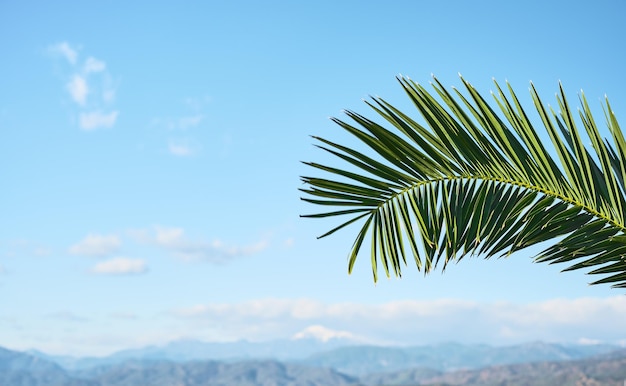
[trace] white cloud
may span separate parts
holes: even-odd
[[[88,57],[84,64],[83,71],[87,74],[92,73],[101,72],[105,70],[106,66],[105,62],[96,59],[92,57]]]
[[[102,235],[90,234],[79,242],[73,245],[69,249],[69,253],[76,255],[92,256],[101,257],[109,255],[117,251],[121,245],[120,239],[115,235],[110,235],[106,236]]]
[[[141,228],[131,228],[126,230],[126,235],[135,242],[143,244],[147,244],[152,242],[152,238],[151,229]]]
[[[221,240],[215,240],[209,243],[188,241],[186,240],[171,246],[166,246],[176,257],[186,261],[205,261],[217,263],[225,262],[232,259],[255,254],[260,252],[267,248],[269,242],[262,240],[254,244],[241,246],[233,245],[225,245]]]
[[[157,244],[168,247],[173,246],[181,242],[183,237],[184,231],[182,228],[175,228],[155,227],[155,236],[154,240]]]
[[[118,275],[135,274],[139,274],[147,272],[148,268],[146,262],[141,259],[132,259],[119,257],[100,262],[93,267],[92,272],[96,274]]]
[[[108,128],[112,127],[115,123],[117,119],[119,111],[113,111],[109,113],[103,113],[100,111],[93,111],[88,113],[81,113],[79,117],[79,125],[81,129],[88,131],[94,130],[98,128]]]
[[[499,302],[483,303],[454,299],[444,299],[425,301],[404,300],[377,304],[337,303],[325,303],[310,299],[261,299],[232,304],[217,303],[201,304],[172,311],[172,315],[187,322],[189,328],[202,328],[220,321],[221,335],[254,340],[285,338],[285,334],[294,337],[315,336],[322,339],[338,335],[345,337],[361,337],[370,341],[400,344],[426,344],[454,341],[466,343],[512,344],[538,340],[557,342],[568,342],[591,343],[595,342],[616,343],[626,339],[622,321],[626,319],[626,296],[604,298],[556,299],[536,303],[520,304]]]
[[[577,343],[581,345],[595,345],[602,344],[603,342],[599,340],[595,339],[591,339],[582,337],[583,338],[578,339]]]
[[[168,146],[168,149],[171,154],[178,156],[188,156],[193,154],[193,152],[191,148],[187,145],[178,143],[170,142]]]
[[[83,106],[85,105],[87,96],[89,91],[87,83],[85,78],[79,75],[75,74],[70,81],[66,86],[66,87],[72,98],[76,103]]]
[[[71,98],[78,108],[75,112],[78,124],[81,129],[88,131],[103,127],[107,128],[115,125],[119,112],[116,110],[103,113],[105,109],[109,110],[116,97],[116,87],[108,71],[106,62],[89,55],[82,65],[77,64],[78,53],[66,42],[49,46],[49,51],[64,56],[72,65],[71,73],[67,74],[67,81],[65,87]]]
[[[77,59],[77,52],[66,42],[63,42],[50,46],[49,49],[51,52],[60,54],[65,57],[66,60],[71,64],[75,64]]]
[[[160,227],[156,226],[151,230],[135,230],[129,233],[133,237],[139,242],[154,244],[166,250],[179,259],[187,261],[205,261],[215,263],[223,263],[236,258],[252,255],[260,252],[266,249],[269,245],[268,240],[261,240],[253,244],[239,246],[237,245],[228,245],[219,240],[214,240],[211,242],[189,240],[185,237],[183,228],[176,228]]]

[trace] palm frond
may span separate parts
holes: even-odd
[[[487,102],[470,83],[461,78],[466,91],[448,90],[434,77],[434,94],[406,77],[398,77],[399,82],[421,117],[421,123],[402,112],[381,98],[373,98],[366,102],[389,127],[384,126],[352,111],[345,112],[352,123],[337,119],[332,119],[370,149],[366,153],[317,137],[318,147],[345,162],[344,168],[307,162],[309,166],[329,174],[330,178],[302,177],[306,202],[335,208],[329,211],[302,217],[348,216],[346,220],[320,237],[325,237],[360,220],[364,221],[349,254],[348,261],[350,273],[366,238],[370,238],[373,275],[377,281],[379,262],[387,275],[401,276],[401,268],[412,255],[418,269],[427,273],[472,253],[486,257],[506,256],[535,244],[550,241],[551,245],[535,257],[536,262],[567,263],[565,270],[593,268],[588,274],[603,276],[591,284],[609,283],[614,287],[626,288],[626,142],[608,100],[604,108],[605,119],[612,141],[602,138],[585,96],[581,93],[577,120],[561,86],[557,95],[558,111],[546,107],[532,84],[530,91],[538,117],[552,145],[549,150],[509,84],[506,92],[495,82],[495,106]]]

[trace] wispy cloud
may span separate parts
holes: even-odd
[[[100,128],[109,128],[114,126],[118,116],[119,112],[117,111],[112,111],[108,113],[104,113],[100,111],[92,111],[87,113],[81,113],[79,117],[79,124],[81,129],[88,131],[94,130]]]
[[[147,263],[141,259],[133,259],[121,257],[118,257],[101,262],[95,265],[92,269],[92,273],[106,275],[120,275],[139,274],[146,273],[148,269]]]
[[[117,235],[105,235],[89,234],[84,239],[69,247],[69,253],[76,255],[99,257],[107,256],[117,251],[121,245],[121,241]]]
[[[129,235],[139,242],[153,244],[167,251],[177,258],[187,261],[203,261],[215,263],[223,263],[239,257],[249,256],[260,252],[266,249],[269,245],[268,240],[261,240],[255,243],[246,245],[230,245],[216,239],[210,242],[193,240],[186,238],[183,228],[163,227],[156,226],[151,229],[129,231]]]
[[[179,118],[176,124],[175,128],[184,129],[182,130],[187,129],[199,125],[204,118],[204,116],[199,114],[195,114],[197,115],[190,116],[186,116]]]
[[[8,249],[4,254],[5,256],[10,257],[30,255],[35,256],[46,256],[51,253],[51,249],[36,242],[30,240],[22,239],[18,239],[16,240],[12,240],[7,243]]]
[[[597,345],[602,343],[602,341],[595,339],[591,339],[583,337],[577,340],[579,341],[575,342],[581,345]]]
[[[206,116],[205,111],[205,107],[209,102],[209,97],[202,98],[187,98],[183,101],[185,106],[183,113],[167,117],[156,117],[151,120],[151,125],[165,129],[168,133],[169,137],[175,137],[168,140],[168,152],[175,156],[188,156],[198,152],[200,146],[191,146],[189,142],[194,142],[190,133],[204,122]],[[181,132],[186,132],[185,137],[181,137]]]
[[[61,320],[67,322],[75,322],[82,323],[87,322],[90,320],[86,318],[69,311],[58,311],[60,312],[55,312],[47,315],[48,318],[51,318]]]
[[[87,74],[91,73],[95,73],[104,71],[106,68],[106,63],[97,59],[93,57],[88,57],[85,62],[85,63],[83,67],[83,72]]]
[[[77,59],[78,54],[76,50],[71,47],[67,42],[61,42],[48,47],[49,51],[53,53],[62,55],[71,65],[75,64]]]
[[[291,248],[293,247],[295,243],[295,239],[293,238],[288,238],[283,241],[283,246],[286,248]]]
[[[118,312],[113,312],[109,314],[109,317],[113,319],[132,320],[137,320],[140,318],[139,317],[136,313],[132,312],[122,311],[116,311]]]
[[[293,337],[316,336],[320,339],[333,336],[355,336],[374,341],[401,344],[425,344],[452,340],[466,343],[479,342],[495,344],[510,344],[538,340],[564,342],[600,342],[615,343],[626,338],[621,321],[626,320],[626,299],[622,296],[602,298],[556,299],[541,302],[521,304],[503,302],[485,303],[454,299],[443,299],[427,301],[397,301],[378,304],[336,303],[325,303],[310,299],[259,299],[233,304],[217,303],[201,304],[172,311],[172,315],[189,323],[190,328],[203,325],[208,321],[219,320],[225,336],[236,336],[242,339],[271,339],[284,337],[288,332]]]
[[[49,248],[45,247],[39,247],[41,246],[35,248],[33,252],[36,256],[46,256],[50,255],[51,251]]]
[[[81,129],[87,131],[92,131],[99,128],[109,128],[114,126],[119,115],[119,111],[111,109],[111,105],[115,100],[116,88],[107,70],[107,66],[105,62],[92,56],[87,57],[81,65],[79,64],[78,51],[67,42],[62,42],[49,46],[49,51],[63,56],[71,66],[66,85],[66,90],[78,109],[78,122]]]
[[[112,85],[110,80],[107,80],[106,83],[107,84],[102,92],[102,97],[103,101],[107,104],[110,104],[114,102],[116,94],[116,90],[114,86]]]
[[[228,245],[221,241],[216,239],[211,242],[193,241],[184,238],[181,232],[178,238],[166,242],[162,241],[161,233],[171,231],[169,230],[158,229],[157,244],[173,253],[178,258],[188,261],[205,261],[219,263],[228,261],[233,259],[258,253],[267,248],[269,242],[262,240],[253,244],[240,246],[236,245]]]
[[[76,103],[82,106],[85,105],[88,92],[89,92],[86,80],[82,75],[75,74],[72,78],[68,83],[66,87],[72,98]]]
[[[168,151],[172,154],[178,156],[189,156],[193,154],[193,151],[189,145],[184,143],[172,141],[170,141],[168,145]]]

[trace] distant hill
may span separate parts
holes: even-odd
[[[403,348],[393,347],[359,346],[344,347],[314,355],[298,363],[314,366],[329,367],[347,374],[362,376],[368,374],[404,370],[415,368],[427,368],[440,371],[451,371],[461,369],[472,369],[498,365],[545,361],[573,360],[586,358],[615,351],[619,347],[608,345],[563,345],[538,342],[525,344],[502,347],[494,347],[486,345],[464,345],[453,343]]]
[[[626,381],[626,355],[620,359],[588,359],[575,361],[543,362],[491,367],[479,370],[472,370],[460,371],[444,374],[430,378],[423,379],[416,385],[440,385],[485,386],[524,386],[528,385],[539,386],[623,386]],[[392,385],[391,379],[380,379],[378,385]]]
[[[493,366],[480,369],[445,372],[432,369],[422,368],[363,376],[360,381],[369,386],[531,386],[623,386],[626,381],[626,349],[588,359],[572,361],[546,361],[499,366]]]
[[[0,385],[9,386],[100,386],[100,384],[92,381],[77,379],[67,374],[65,370],[55,363],[27,354],[0,348]]]
[[[339,349],[312,356],[310,360],[327,364],[288,363],[275,360],[248,360],[236,361],[196,360],[181,362],[165,360],[133,359],[87,368],[69,370],[39,356],[0,348],[0,385],[5,386],[260,386],[400,386],[461,386],[511,386],[532,385],[623,386],[626,375],[626,349],[612,350],[610,346],[567,346],[538,343],[510,347],[470,346],[451,344],[408,348],[356,347]],[[357,377],[326,365],[335,362],[363,373]],[[414,361],[421,364],[395,371],[376,372],[377,365],[387,369],[398,365],[407,366]],[[492,365],[504,361],[516,361],[519,363]],[[570,360],[578,356],[589,356],[585,359]],[[551,360],[537,359],[546,357],[555,358]]]
[[[376,385],[400,385],[404,386],[411,385],[421,385],[421,382],[427,380],[436,379],[446,373],[442,371],[423,367],[418,367],[412,369],[386,373],[369,374],[361,377],[360,380],[367,385],[373,386]]]
[[[34,350],[28,352],[33,355],[56,363],[69,370],[80,370],[99,366],[117,364],[129,360],[171,361],[181,363],[196,360],[208,360],[237,361],[255,359],[264,359],[289,361],[306,358],[316,353],[323,352],[353,344],[355,342],[348,339],[330,339],[326,341],[305,338],[294,340],[276,340],[265,342],[236,341],[232,342],[205,342],[193,340],[182,340],[174,341],[162,346],[149,346],[144,348],[124,350],[105,357],[87,357],[79,358],[68,356],[53,356]]]
[[[141,385],[160,386],[296,386],[355,386],[360,385],[357,378],[341,374],[331,369],[315,368],[299,365],[285,364],[280,362],[268,361],[247,361],[232,363],[228,363],[212,361],[197,361],[185,363],[128,361],[118,365],[97,368],[78,373],[78,376],[98,381],[100,386],[137,386]]]
[[[424,367],[442,371],[479,368],[488,366],[530,362],[581,359],[611,352],[621,348],[617,346],[605,345],[566,345],[538,342],[510,346],[496,347],[485,345],[466,345],[455,343],[409,347],[356,346],[350,340],[334,339],[324,342],[313,339],[301,339],[297,340],[280,340],[265,342],[250,342],[244,341],[220,343],[188,340],[175,341],[163,346],[151,346],[139,349],[124,350],[105,357],[95,357],[77,358],[65,356],[52,356],[33,350],[28,353],[41,358],[55,362],[67,370],[78,370],[122,363],[129,360],[170,361],[180,363],[198,360],[236,361],[266,359],[316,367],[328,367],[349,375],[360,376],[367,374],[411,369],[417,367]]]
[[[71,372],[63,369],[54,363],[32,355],[0,348],[0,385],[7,386],[219,386],[361,386],[357,378],[339,373],[331,369],[310,367],[302,365],[287,364],[276,361],[246,361],[231,363],[212,361],[194,361],[183,363],[177,363],[165,361],[152,361],[130,360],[119,364],[109,365]]]

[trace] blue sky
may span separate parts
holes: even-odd
[[[510,82],[528,106],[527,88],[531,79],[547,102],[553,103],[560,79],[573,102],[582,88],[601,122],[601,99],[607,94],[619,119],[626,120],[626,81],[623,75],[624,4],[618,0],[540,2],[455,1],[329,2],[244,1],[176,2],[0,2],[0,134],[0,179],[0,346],[77,355],[103,355],[117,350],[185,338],[218,341],[242,339],[263,340],[309,335],[324,339],[340,335],[371,343],[422,344],[449,341],[507,344],[533,340],[626,343],[620,320],[626,318],[624,293],[605,286],[587,286],[591,279],[581,272],[559,273],[560,268],[530,263],[530,253],[520,253],[507,260],[469,260],[424,278],[410,265],[402,278],[373,283],[368,258],[362,255],[352,276],[348,276],[346,257],[358,229],[349,228],[327,239],[315,239],[337,222],[301,219],[298,215],[317,211],[299,199],[300,176],[315,173],[299,162],[328,159],[312,146],[311,134],[350,144],[352,140],[327,118],[351,109],[372,116],[361,99],[377,94],[407,111],[411,109],[394,77],[402,73],[421,83],[428,83],[432,72],[447,86],[460,86],[459,72],[484,94],[493,88],[492,79]]]

